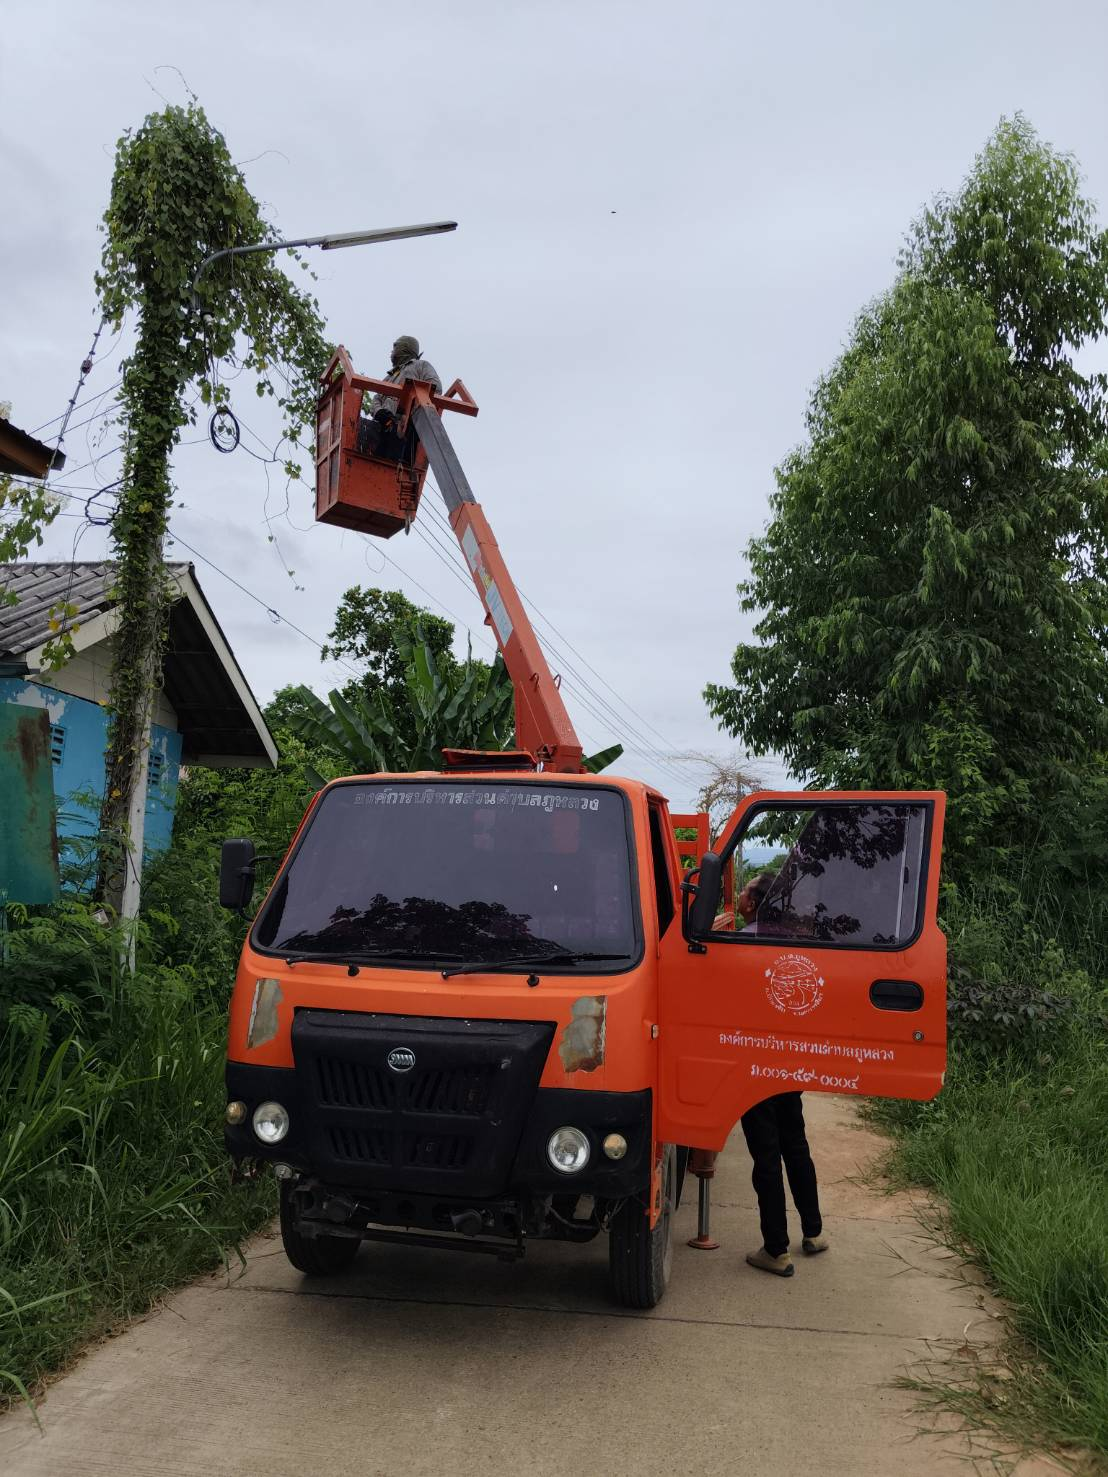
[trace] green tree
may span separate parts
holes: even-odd
[[[425,642],[438,661],[450,654],[454,633],[452,622],[416,605],[400,592],[354,586],[345,591],[337,609],[333,627],[321,653],[322,659],[348,658],[361,666],[361,675],[342,690],[350,698],[359,689],[369,699],[382,687],[394,702],[404,694],[406,679],[405,665],[396,641],[397,630],[419,623]]]
[[[733,685],[709,685],[705,700],[724,728],[754,749],[781,751],[794,773],[819,786],[941,787],[950,792],[953,854],[1025,839],[1047,808],[1070,801],[1106,744],[1108,604],[1108,424],[1105,376],[1080,372],[1075,353],[1101,332],[1108,301],[1108,249],[1071,159],[1052,150],[1020,117],[1000,124],[958,194],[936,200],[911,229],[893,289],[859,316],[848,349],[814,391],[807,419],[808,440],[779,466],[769,528],[749,545],[750,575],[739,587],[742,610],[758,613],[755,643],[741,643],[732,660]]]
[[[123,475],[111,530],[117,565],[115,598],[120,624],[113,651],[110,733],[101,831],[126,840],[146,738],[168,608],[161,554],[172,495],[170,457],[192,415],[188,388],[197,382],[204,403],[220,402],[227,392],[213,385],[213,364],[237,353],[255,377],[257,393],[277,397],[292,441],[312,421],[317,382],[328,355],[315,299],[294,286],[265,253],[217,260],[196,280],[205,258],[238,246],[277,239],[231,158],[225,141],[193,99],[186,107],[168,107],[120,139],[104,226],[105,240],[97,285],[105,317],[118,327],[129,310],[137,313],[135,346],[124,364],[120,401],[124,451]],[[118,909],[123,901],[126,866],[107,862],[120,851],[105,846],[99,894]]]
[[[418,621],[394,631],[404,689],[399,701],[383,681],[369,697],[360,691],[350,697],[338,690],[330,692],[328,706],[306,687],[293,690],[300,707],[289,706],[286,719],[291,729],[312,747],[328,752],[350,772],[368,772],[440,769],[444,747],[502,750],[514,744],[514,690],[499,654],[491,667],[473,659],[459,665],[448,652],[436,654]]]
[[[336,610],[334,624],[320,658],[343,658],[359,667],[359,675],[342,686],[341,693],[349,703],[364,699],[372,706],[378,693],[383,693],[388,700],[394,728],[399,738],[409,747],[417,744],[419,723],[417,711],[409,702],[406,664],[400,650],[408,632],[418,626],[438,668],[444,675],[459,667],[451,651],[454,634],[453,623],[415,604],[400,592],[354,586],[345,591]],[[296,688],[286,689],[282,701],[292,705],[290,712],[301,704]],[[469,660],[484,668],[485,664],[471,656]]]
[[[393,632],[403,685],[399,697],[381,682],[370,697],[333,690],[326,704],[306,687],[286,688],[279,695],[281,721],[316,753],[322,753],[347,772],[404,772],[441,769],[444,748],[496,751],[511,748],[515,742],[514,689],[499,653],[491,667],[471,657],[459,664],[447,651],[436,653],[426,635],[421,621],[416,619],[397,626]],[[584,768],[597,773],[615,761],[624,751],[618,744],[583,759]],[[321,784],[323,777],[309,760],[308,774]]]
[[[299,684],[291,684],[277,690],[262,712],[266,722],[279,748],[283,750],[283,740],[285,736],[292,733],[291,720],[293,715],[302,711],[303,706],[299,696],[301,688]]]

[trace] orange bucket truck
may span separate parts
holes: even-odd
[[[744,1111],[783,1090],[928,1100],[940,1091],[946,1062],[946,943],[936,921],[945,796],[937,792],[766,792],[747,795],[714,845],[686,872],[665,797],[645,782],[582,770],[582,747],[494,536],[444,429],[443,412],[477,413],[460,381],[443,394],[417,380],[399,386],[357,376],[341,348],[324,378],[317,430],[317,517],[387,538],[415,518],[429,465],[515,689],[517,750],[503,753],[445,752],[441,771],[341,777],[314,796],[247,934],[232,998],[227,1069],[227,1147],[236,1160],[272,1164],[279,1181],[283,1246],[295,1267],[317,1277],[345,1269],[363,1242],[399,1242],[518,1259],[535,1238],[608,1239],[611,1295],[619,1305],[644,1309],[659,1303],[671,1275],[674,1215],[691,1150],[720,1150]],[[396,458],[358,451],[358,412],[366,389],[398,398]],[[244,910],[254,889],[254,846],[243,838],[224,843],[220,902]],[[723,906],[755,868],[775,874],[756,917],[745,924]]]

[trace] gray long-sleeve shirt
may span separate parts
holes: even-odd
[[[385,377],[388,381],[400,384],[413,379],[432,383],[435,393],[441,393],[442,387],[441,381],[434,367],[427,359],[421,357],[408,361],[398,368],[392,368]],[[394,415],[398,408],[398,402],[396,398],[377,395],[369,398],[363,404],[363,413],[371,417],[381,410]]]

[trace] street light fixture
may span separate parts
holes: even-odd
[[[224,249],[213,253],[202,260],[193,278],[190,290],[194,310],[199,310],[200,305],[196,289],[201,276],[211,264],[223,258],[255,253],[276,251],[291,248],[318,246],[328,250],[450,232],[457,228],[456,221],[440,221],[424,224],[340,233],[333,233],[307,238],[256,243]]]

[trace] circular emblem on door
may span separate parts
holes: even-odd
[[[800,1016],[810,1013],[822,1002],[825,979],[820,975],[818,965],[809,957],[801,954],[790,953],[779,956],[765,972],[768,982],[766,990],[767,998],[778,1010]]]
[[[389,1051],[386,1061],[389,1067],[397,1073],[404,1073],[410,1071],[415,1065],[416,1060],[414,1052],[410,1048],[398,1047]]]

